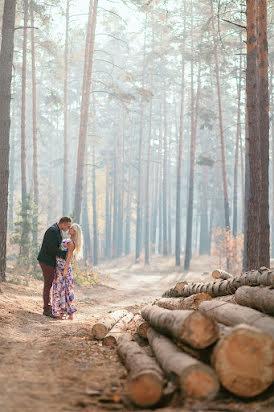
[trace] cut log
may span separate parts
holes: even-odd
[[[274,286],[274,272],[266,269],[267,270],[252,271],[245,273],[241,275],[228,280],[223,280],[204,283],[198,283],[188,284],[183,287],[180,293],[178,291],[177,297],[187,297],[199,293],[206,293],[213,297],[229,295],[234,294],[237,289],[241,286],[247,285],[248,286],[256,286],[260,285],[267,286]],[[163,296],[167,296],[165,292]]]
[[[212,298],[212,297],[205,293],[199,293],[186,298],[162,298],[154,302],[157,306],[171,310],[190,309],[188,310],[196,309],[202,301],[209,300],[213,299]]]
[[[234,277],[233,275],[221,269],[217,269],[212,272],[212,277],[214,277],[216,279],[221,279],[225,280],[230,279]]]
[[[212,363],[218,377],[225,388],[236,395],[244,397],[252,397],[261,393],[271,385],[273,378],[272,374],[273,352],[273,339],[267,334],[253,327],[243,324],[233,328],[221,338],[214,348],[212,358]]]
[[[136,330],[137,332],[142,338],[147,339],[147,329],[149,325],[148,324],[143,318],[140,314],[138,314],[134,316],[134,321],[136,326]]]
[[[126,332],[127,326],[134,316],[131,312],[129,312],[119,320],[103,339],[103,345],[105,346],[109,346],[113,347],[117,345],[118,338],[125,332]]]
[[[274,338],[274,319],[254,309],[246,307],[231,303],[217,301],[211,300],[213,301],[204,301],[199,305],[198,310],[205,314],[222,323],[229,326],[235,326],[239,324],[244,323],[255,327],[264,332],[268,334]]]
[[[268,314],[274,316],[274,290],[266,287],[257,287],[243,286],[236,290],[235,297],[236,303],[256,309]]]
[[[212,368],[202,363],[183,352],[168,338],[160,334],[153,329],[149,327],[147,334],[149,342],[158,361],[166,373],[171,375],[175,375],[177,378],[182,396],[186,398],[213,399],[219,390],[219,381]]]
[[[127,384],[127,391],[130,398],[137,406],[144,407],[149,407],[158,403],[161,398],[163,391],[163,373],[156,360],[146,354],[145,350],[132,340],[132,337],[128,334],[124,334],[119,337],[117,349],[120,356],[129,372]]]
[[[184,342],[195,348],[202,349],[214,343],[219,338],[219,328],[217,322],[205,315],[197,311],[185,310],[175,310],[171,311],[166,309],[161,308],[155,305],[154,306],[148,305],[142,311],[143,318],[154,328],[160,332],[180,342]]]
[[[182,291],[185,285],[189,284],[188,283],[183,281],[181,281],[177,283],[176,286],[166,291],[163,295],[163,297],[176,297],[181,296]]]
[[[97,339],[103,339],[106,335],[119,320],[129,312],[125,310],[119,310],[109,314],[103,318],[99,320],[99,322],[92,326],[92,332],[93,336]]]

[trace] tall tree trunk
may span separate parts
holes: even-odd
[[[98,264],[98,244],[97,225],[97,216],[96,195],[96,173],[95,152],[95,145],[93,145],[92,160],[92,195],[93,215],[93,264],[96,265]]]
[[[69,191],[68,178],[69,163],[68,144],[68,57],[69,35],[69,27],[70,5],[70,0],[67,0],[66,5],[66,17],[65,40],[64,63],[64,155],[63,178],[63,214],[64,216],[68,214],[69,206],[68,189]]]
[[[191,63],[191,136],[190,159],[190,163],[188,195],[187,213],[186,232],[186,243],[185,252],[184,269],[189,269],[192,252],[192,244],[193,208],[194,186],[194,179],[196,148],[196,140],[198,117],[199,110],[200,86],[200,62],[199,60],[198,79],[198,83],[196,99],[196,113],[194,113],[194,94],[193,75],[194,77],[193,68],[194,64],[192,58]],[[193,43],[192,46],[193,49]]]
[[[117,141],[117,136],[115,136],[114,139],[113,163],[113,227],[112,248],[112,256],[113,258],[117,257],[118,234],[118,198],[117,177],[117,162],[118,158]]]
[[[175,252],[176,266],[180,266],[181,262],[180,260],[181,248],[181,192],[182,170],[183,143],[184,131],[184,96],[185,84],[184,75],[185,69],[184,64],[185,66],[184,57],[184,44],[183,42],[181,58],[182,59],[181,74],[181,99],[180,122],[180,127],[177,157],[177,172],[176,195],[176,229]]]
[[[88,172],[86,169],[85,178],[84,190],[83,203],[83,222],[82,226],[84,241],[84,259],[85,263],[90,262],[92,258],[91,246],[90,229],[89,219],[88,208]]]
[[[271,237],[272,241],[271,250],[271,255],[273,259],[274,257],[274,112],[272,111],[271,121],[272,141],[272,219],[271,230],[272,232]],[[271,104],[273,108],[274,103],[273,84],[271,80],[270,96],[272,96],[271,100]],[[271,65],[270,79],[273,79],[273,62]]]
[[[237,231],[238,209],[238,174],[239,152],[239,147],[241,140],[241,94],[242,72],[242,56],[240,55],[239,75],[238,84],[238,97],[237,102],[238,106],[237,113],[237,124],[236,133],[235,152],[234,175],[234,183],[233,206],[233,228],[232,233],[235,240],[237,236]]]
[[[245,270],[259,269],[260,265],[260,213],[261,191],[261,152],[259,128],[259,122],[257,110],[257,43],[256,20],[256,0],[249,0],[247,3],[247,57],[246,80],[247,110],[248,156],[248,164],[245,166],[248,167],[249,185],[248,195],[247,214],[246,253],[246,262]]]
[[[128,175],[127,196],[127,207],[126,220],[125,241],[125,255],[126,255],[130,254],[131,248],[130,249],[131,233],[131,215],[132,193],[132,163],[133,161],[135,144],[134,143],[134,130],[133,125],[132,125],[130,137],[129,148],[129,158]]]
[[[81,105],[80,122],[78,146],[76,175],[75,192],[75,221],[80,223],[81,208],[83,192],[83,182],[84,168],[86,153],[87,138],[89,114],[91,84],[92,80],[93,60],[94,55],[95,33],[97,12],[98,0],[90,1],[90,9],[89,16],[92,15],[91,24],[88,28],[87,33],[87,39],[88,45],[86,45],[85,63],[83,79],[82,98]],[[93,2],[93,8],[91,7]]]
[[[31,26],[31,42],[32,64],[32,110],[33,132],[33,195],[34,208],[33,225],[33,244],[37,246],[38,240],[38,215],[39,199],[38,176],[38,142],[37,119],[37,103],[36,80],[35,46],[34,29],[34,16],[33,7],[30,8]]]
[[[9,146],[10,124],[10,111],[11,91],[12,69],[14,42],[14,28],[15,22],[16,0],[5,0],[3,13],[2,36],[0,59],[0,143],[1,147],[0,154],[0,209],[1,213],[0,226],[0,282],[5,280],[6,262],[6,250],[7,228],[8,194],[9,168]]]
[[[145,264],[149,264],[150,254],[150,174],[151,152],[151,146],[152,124],[152,117],[153,99],[154,77],[154,61],[153,57],[154,51],[154,22],[152,19],[152,48],[151,52],[152,56],[152,61],[150,64],[151,76],[150,83],[151,97],[149,109],[149,113],[148,136],[147,160],[146,175],[146,201],[145,220],[146,224],[145,225]]]
[[[27,60],[27,41],[28,9],[28,0],[24,0],[24,18],[23,41],[23,52],[22,75],[22,97],[21,106],[22,104],[21,111],[21,200],[23,204],[27,201],[27,192],[26,169],[26,94]]]
[[[162,196],[163,204],[162,208],[163,222],[163,254],[165,257],[168,253],[168,244],[167,221],[167,114],[166,89],[166,85],[164,82],[164,114],[163,112],[164,118],[164,145],[163,168],[163,183]]]
[[[13,125],[10,131],[10,154],[9,169],[10,173],[9,176],[8,193],[9,191],[8,200],[8,229],[9,231],[13,231],[14,227],[14,196],[15,164],[15,137],[16,123],[14,117],[15,119],[15,100],[13,100],[12,108],[12,112],[11,116],[14,120],[13,121]]]
[[[204,166],[203,176],[201,186],[200,192],[201,194],[201,211],[200,230],[199,253],[201,255],[205,254],[209,254],[209,235],[208,212],[208,167]]]
[[[159,215],[158,236],[158,253],[161,254],[163,253],[163,212],[162,214],[163,203],[162,199],[163,195],[163,154],[162,155],[163,147],[163,122],[162,107],[162,103],[160,106],[160,121],[159,142],[159,165],[160,169],[159,174],[159,200],[158,204],[159,210]]]
[[[167,178],[168,186],[167,184],[168,195],[167,214],[168,222],[167,220],[168,226],[168,253],[171,254],[172,252],[172,232],[171,213],[171,163],[171,136],[169,137],[168,154],[168,164],[169,166],[167,170]]]
[[[215,26],[215,22],[213,8],[213,0],[211,0],[211,7],[212,27],[214,47],[214,53],[215,67],[217,88],[218,102],[219,123],[220,129],[221,146],[222,164],[223,189],[224,195],[224,201],[225,223],[225,228],[226,232],[230,232],[229,213],[228,189],[227,180],[226,166],[225,143],[225,139],[223,123],[223,114],[222,105],[221,90],[220,81],[219,62],[219,58],[217,38],[216,33]],[[227,266],[229,266],[229,258],[227,255]]]
[[[118,151],[119,155],[119,160],[118,183],[118,236],[117,255],[121,257],[123,250],[123,237],[124,231],[123,233],[124,223],[124,144],[125,122],[125,111],[123,105],[120,108],[120,126],[119,143],[119,147]]]
[[[137,201],[137,209],[136,213],[137,217],[136,222],[136,242],[135,259],[136,263],[139,262],[140,256],[141,244],[142,222],[142,200],[141,202],[142,194],[142,156],[143,144],[144,110],[144,99],[142,95],[141,97],[140,120],[140,131],[139,144],[138,167],[138,178]],[[145,27],[144,34],[143,57],[142,80],[142,89],[144,89],[145,77],[145,72],[146,38],[146,25]]]
[[[105,208],[105,258],[110,258],[111,256],[111,231],[110,212],[110,208],[111,206],[109,193],[110,195],[110,181],[109,160],[109,151],[107,151],[106,156],[106,187]]]
[[[259,262],[259,267],[263,266],[270,267],[270,255],[269,251],[270,241],[269,210],[269,101],[268,78],[268,51],[267,28],[267,0],[258,0],[257,12],[258,16],[258,61],[257,65],[258,69],[258,79],[259,95],[257,100],[258,104],[258,112],[260,139],[261,167],[261,182],[262,186],[261,191],[260,214],[260,239]]]

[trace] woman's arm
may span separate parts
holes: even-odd
[[[64,277],[66,277],[68,272],[69,267],[71,260],[73,252],[75,248],[74,241],[73,243],[72,241],[68,243],[68,249],[66,259],[66,263],[64,269],[64,274],[63,272]]]

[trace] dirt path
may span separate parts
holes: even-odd
[[[131,265],[126,259],[118,262],[102,266],[98,269],[109,275],[104,284],[91,287],[76,287],[78,313],[74,321],[55,321],[41,315],[42,309],[42,282],[32,280],[27,287],[6,283],[1,286],[3,292],[0,296],[0,412],[37,411],[76,411],[81,410],[92,411],[119,410],[123,411],[136,410],[127,401],[123,389],[127,373],[118,358],[115,350],[105,347],[99,342],[92,340],[90,332],[93,324],[102,314],[115,309],[126,308],[134,312],[147,302],[152,301],[181,277],[190,277],[194,280],[201,278],[200,271],[185,275],[172,271],[172,267],[164,266],[161,261],[147,269],[142,265]],[[244,405],[237,408],[225,410],[245,410]],[[199,410],[191,407],[179,410]],[[207,280],[208,275],[202,275],[203,280]]]

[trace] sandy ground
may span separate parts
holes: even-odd
[[[90,287],[76,286],[75,292],[78,312],[73,321],[58,321],[42,316],[42,282],[29,277],[27,286],[17,285],[9,282],[1,284],[0,303],[0,412],[32,411],[36,412],[53,411],[76,411],[80,410],[91,411],[132,411],[138,409],[126,399],[125,386],[127,373],[116,354],[116,350],[106,347],[92,338],[91,329],[96,320],[109,311],[125,308],[135,313],[146,303],[151,302],[179,280],[204,281],[211,280],[210,272],[216,265],[212,264],[208,258],[194,259],[191,272],[181,273],[174,268],[173,259],[156,258],[149,267],[142,264],[136,265],[128,258],[118,260],[100,265],[98,269],[106,279],[103,283]],[[248,403],[224,393],[219,400],[212,402],[200,402],[193,404],[181,403],[177,393],[169,402],[158,407],[162,411],[197,411],[201,410],[228,411],[260,411],[267,412],[274,411],[274,400],[271,387],[268,392]],[[13,279],[11,274],[8,279]]]

